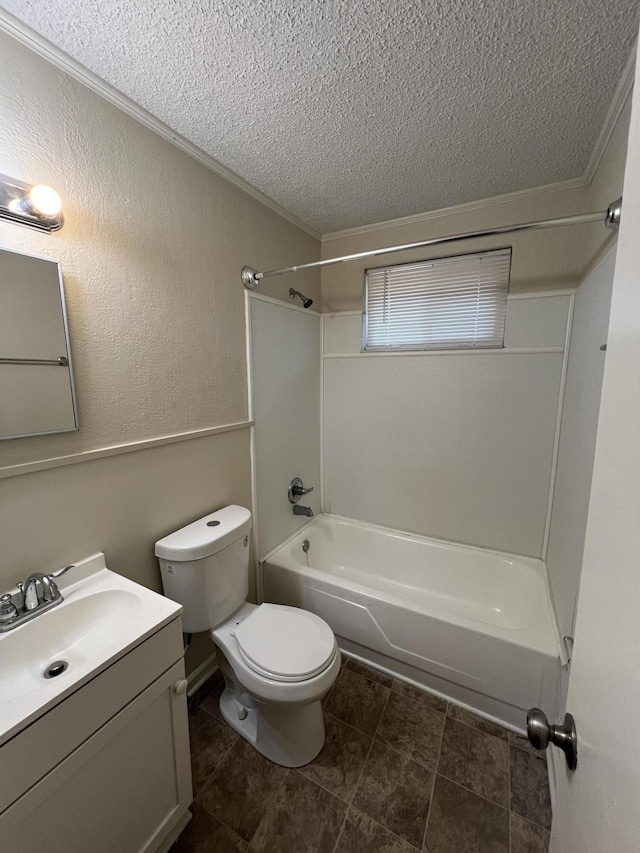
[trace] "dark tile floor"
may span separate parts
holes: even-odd
[[[172,853],[410,853],[417,850],[427,853],[547,853],[551,816],[545,759],[519,737],[460,708],[349,660],[325,701],[326,739],[324,749],[311,764],[292,771],[269,762],[222,721],[217,704],[223,684],[215,677],[189,701],[194,792],[193,819],[174,846]]]

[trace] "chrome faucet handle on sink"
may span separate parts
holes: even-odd
[[[0,633],[13,629],[43,612],[63,602],[63,597],[56,583],[56,579],[75,567],[73,563],[56,572],[48,574],[37,572],[32,573],[24,583],[20,582],[16,584],[22,600],[14,594],[8,593],[0,596]]]
[[[75,568],[75,564],[71,564],[58,571],[53,573],[49,573],[48,577],[55,579],[67,573],[71,569]]]
[[[44,574],[37,572],[32,574],[24,583],[18,585],[23,593],[23,606],[25,610],[33,610],[43,603],[52,602],[62,598],[61,594],[55,580],[65,574],[71,569],[75,567],[75,564],[71,564],[56,572],[48,574]],[[37,587],[38,582],[41,584],[43,592],[42,600],[39,597]]]
[[[0,624],[10,623],[17,615],[18,611],[12,600],[12,596],[9,592],[0,596]]]

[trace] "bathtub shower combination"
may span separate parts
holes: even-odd
[[[443,542],[327,514],[320,515],[261,562],[262,599],[309,609],[328,621],[344,652],[523,731],[527,710],[534,705],[555,712],[561,665],[558,638],[549,602],[544,566],[542,561]]]

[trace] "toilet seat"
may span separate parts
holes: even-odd
[[[335,657],[337,646],[332,630],[326,622],[315,614],[299,608],[282,605],[263,604],[258,607],[232,631],[240,657],[249,668],[263,677],[282,682],[298,682],[312,678],[327,668]]]

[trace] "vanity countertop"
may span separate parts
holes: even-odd
[[[22,625],[0,635],[0,746],[39,717],[180,615],[184,608],[173,601],[107,569],[104,554],[99,553],[77,563],[57,584],[65,600]],[[44,678],[45,669],[58,660],[69,664],[61,674],[51,678]]]

